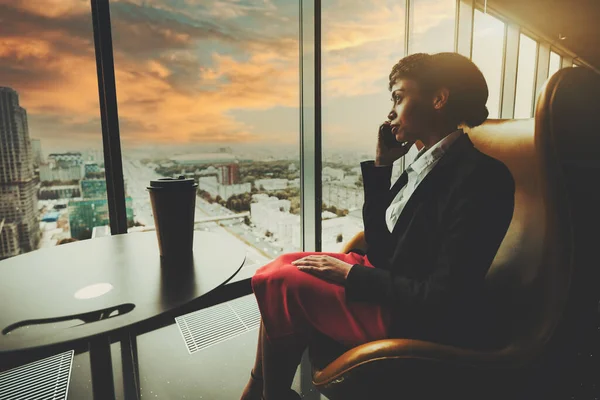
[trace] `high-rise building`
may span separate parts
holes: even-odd
[[[84,179],[80,181],[81,191],[82,197],[85,199],[95,199],[102,198],[106,199],[107,194],[106,181],[105,179]]]
[[[109,216],[108,201],[105,196],[104,198],[87,199],[79,200],[70,200],[68,204],[69,222],[71,237],[81,240],[91,238],[94,227],[109,225]],[[132,197],[125,197],[126,207],[126,212],[128,225],[133,226],[134,216],[132,201]]]
[[[68,152],[64,153],[51,153],[48,157],[48,161],[55,166],[59,168],[63,168],[78,165],[76,166],[83,165],[83,155],[79,152]]]
[[[232,185],[238,182],[239,176],[239,168],[238,164],[232,163],[233,164],[223,165],[219,167],[220,177],[220,181],[221,185]]]
[[[39,139],[31,139],[31,143],[33,162],[34,166],[39,166],[43,161],[42,149],[41,144],[41,140]]]
[[[38,247],[40,238],[39,219],[37,213],[37,200],[36,183],[34,174],[32,149],[28,128],[27,114],[25,109],[20,107],[18,93],[13,89],[6,87],[0,87],[0,222],[3,226],[0,230],[0,259],[11,257],[26,252],[34,250]]]
[[[101,172],[101,170],[97,162],[91,161],[86,161],[84,164],[84,177],[89,177],[94,174]]]
[[[70,200],[68,204],[69,222],[71,237],[81,240],[91,238],[94,227],[109,225],[109,213],[105,179],[82,179],[80,183],[82,199]],[[133,202],[131,197],[125,197],[128,226],[132,226],[134,221]]]
[[[82,179],[84,175],[83,165],[74,165],[66,166],[59,168],[54,167],[55,164],[44,163],[39,166],[39,174],[41,182],[54,181],[71,181],[75,180],[78,181]]]

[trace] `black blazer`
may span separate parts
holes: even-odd
[[[484,278],[506,233],[513,216],[515,184],[509,169],[501,162],[478,151],[466,133],[450,146],[442,158],[419,185],[408,201],[391,234],[388,229],[385,220],[386,209],[399,191],[407,182],[407,173],[403,173],[390,190],[392,167],[375,167],[373,160],[361,163],[365,196],[363,211],[368,260],[377,268],[354,265],[347,278],[345,288],[347,301],[365,301],[389,306],[391,313],[390,337],[414,338],[455,345],[474,347],[486,346],[484,337],[493,332],[494,316],[484,292]]]

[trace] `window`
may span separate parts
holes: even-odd
[[[2,68],[2,83],[0,89],[0,260],[75,239],[87,239],[109,221],[103,167],[103,159],[97,75],[90,4],[85,2],[74,3],[67,7],[38,7],[28,2],[13,2],[3,8],[2,25],[0,32],[0,64]],[[92,192],[87,185],[91,184],[95,187]]]
[[[409,14],[409,30],[408,53],[411,54],[422,52],[432,54],[443,52],[453,52],[455,46],[456,0],[414,0],[410,2],[411,6]],[[395,167],[393,171],[393,180],[402,173],[404,165],[409,165],[417,155],[418,151],[416,146],[412,146],[409,151]]]
[[[531,118],[533,112],[535,76],[537,53],[537,42],[523,34],[520,35],[516,91],[514,119],[525,118]]]
[[[429,53],[448,52],[454,51],[455,26],[456,14],[456,0],[412,0],[411,4],[409,28],[410,32],[409,37],[409,54],[421,52]]]
[[[149,3],[125,0],[111,4],[114,57],[126,193],[132,200],[134,217],[130,233],[152,229],[154,221],[146,187],[151,179],[183,175],[195,179],[199,186],[195,215],[195,229],[222,233],[235,238],[249,250],[245,267],[262,265],[283,252],[297,251],[300,246],[299,123],[299,20],[298,5],[293,2],[257,3],[252,6],[235,1],[207,2],[183,2],[175,8],[162,1]]]
[[[378,126],[386,120],[391,107],[388,79],[392,66],[404,56],[404,31],[405,10],[402,2],[389,0],[382,2],[369,1],[353,2],[351,7],[347,2],[325,2],[323,6],[322,69],[323,82],[322,87],[323,162],[322,179],[323,210],[322,217],[322,251],[338,251],[357,233],[363,230],[362,211],[363,199],[362,177],[359,162],[374,158]]]
[[[489,113],[489,118],[498,118],[500,111],[501,92],[502,84],[503,57],[505,42],[505,24],[499,20],[488,14],[475,9],[472,56],[472,61],[480,68],[487,82],[489,94],[487,105]]]
[[[562,60],[560,55],[552,51],[550,54],[549,66],[549,70],[548,77],[550,77],[560,69]]]

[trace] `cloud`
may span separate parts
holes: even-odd
[[[28,0],[30,1],[17,2],[20,9],[24,10],[31,14],[51,18],[64,18],[65,16],[69,16],[87,14],[91,12],[90,0]],[[12,4],[16,2],[13,0],[1,0],[0,4]]]
[[[124,148],[157,144],[162,146],[204,143],[289,143],[293,134],[277,135],[275,126],[281,126],[281,131],[292,132],[294,124],[279,115],[277,110],[298,108],[299,102],[298,6],[296,2],[260,0],[235,1],[211,0],[111,0],[111,16],[121,134]],[[30,0],[0,0],[0,17],[3,29],[0,33],[0,85],[11,86],[20,93],[21,105],[29,111],[31,135],[62,145],[100,143],[97,75],[89,0],[53,0],[48,7]],[[386,91],[388,70],[403,55],[404,9],[395,1],[374,1],[344,0],[336,4],[326,3],[324,12],[323,51],[324,102],[333,102],[341,98],[354,98]],[[264,119],[243,122],[239,110],[263,113]]]
[[[456,10],[456,1],[452,0],[420,0],[415,2],[411,34],[420,35],[430,32],[436,27],[445,22],[454,18]],[[415,40],[419,40],[418,36]]]
[[[230,114],[237,109],[266,109],[277,106],[297,106],[298,78],[297,60],[298,44],[291,37],[269,38],[258,34],[259,40],[249,42],[240,29],[213,29],[219,25],[202,21],[193,26],[170,14],[160,15],[152,8],[145,13],[135,14],[124,8],[113,17],[115,32],[115,65],[122,139],[125,146],[146,143],[247,142],[264,140],[259,129],[242,125]],[[90,23],[86,38],[81,31],[82,21],[90,17],[71,11],[68,16],[38,13],[16,3],[11,7],[1,3],[2,10],[14,20],[10,35],[0,34],[0,69],[3,85],[14,87],[20,93],[21,103],[29,112],[32,135],[63,143],[67,139],[85,141],[91,134],[100,139],[100,128],[81,130],[84,123],[98,120],[99,113],[96,69]],[[236,44],[238,57],[220,54],[217,48],[201,57],[211,61],[203,66],[197,49],[207,40],[220,41]],[[66,46],[56,47],[56,43],[78,42],[71,52]],[[244,59],[239,59],[239,53],[245,54]],[[43,125],[52,122],[52,128]]]

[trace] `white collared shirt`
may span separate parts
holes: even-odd
[[[386,224],[391,233],[401,213],[409,199],[425,176],[430,172],[452,144],[463,134],[463,130],[459,129],[446,136],[429,149],[424,148],[420,150],[414,160],[406,169],[408,177],[408,182],[399,192],[386,210]]]

